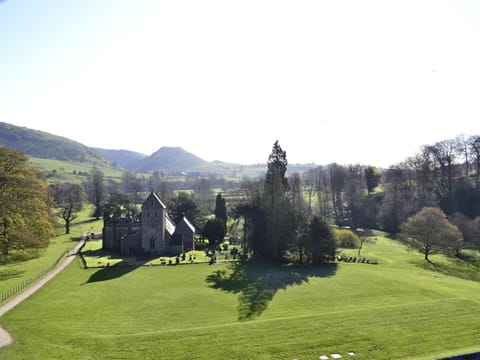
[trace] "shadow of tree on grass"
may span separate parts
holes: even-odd
[[[85,283],[89,283],[112,280],[123,276],[131,272],[144,265],[149,259],[140,260],[131,258],[126,259],[122,257],[117,253],[112,251],[108,251],[101,249],[97,249],[95,250],[90,250],[82,251],[82,256],[88,257],[93,259],[98,258],[107,258],[113,260],[122,260],[111,265],[99,267],[97,271],[93,274],[90,277]]]
[[[100,220],[96,220],[95,218],[88,218],[88,219],[76,221],[73,223],[76,225],[82,225],[94,223],[98,222]]]
[[[480,259],[472,258],[473,259],[468,259],[450,258],[448,262],[442,263],[443,262],[425,261],[416,264],[424,269],[440,273],[446,275],[474,281],[480,282]]]
[[[330,277],[336,274],[337,264],[329,264],[319,267],[281,266],[256,262],[234,263],[227,270],[223,269],[214,271],[213,273],[207,276],[206,281],[212,288],[234,293],[239,295],[239,304],[238,308],[239,314],[238,320],[250,320],[262,314],[267,308],[269,303],[280,289],[285,289],[290,286],[308,283],[310,277]]]
[[[141,263],[130,264],[126,261],[122,261],[112,266],[108,266],[100,269],[90,276],[90,277],[86,282],[86,284],[91,283],[112,280],[123,276],[135,270],[143,264],[139,264]]]

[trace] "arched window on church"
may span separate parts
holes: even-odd
[[[155,240],[153,236],[150,238],[150,249],[155,249]]]

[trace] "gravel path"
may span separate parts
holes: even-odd
[[[1,306],[0,307],[0,317],[20,303],[26,299],[38,290],[50,280],[63,270],[67,266],[72,262],[77,254],[80,247],[85,243],[86,239],[86,233],[84,233],[82,239],[68,255],[63,261],[62,263],[40,280],[20,294]],[[13,341],[11,337],[4,329],[0,327],[0,347],[10,345]]]

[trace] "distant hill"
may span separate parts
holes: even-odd
[[[208,162],[186,151],[179,147],[161,147],[158,151],[147,157],[141,160],[135,170],[139,172],[148,172],[161,171],[169,173],[184,172],[201,172],[210,166]]]
[[[179,147],[162,147],[156,152],[140,161],[138,167],[131,168],[132,171],[143,172],[155,172],[155,171],[167,173],[195,173],[200,175],[215,174],[239,178],[248,177],[263,177],[267,169],[266,163],[262,164],[248,165],[233,164],[220,161],[206,161],[191,153],[190,153]],[[315,164],[289,164],[288,169],[289,174],[296,172],[304,172],[316,166]]]
[[[116,150],[104,149],[96,148],[95,150],[104,157],[112,162],[112,164],[118,167],[133,171],[138,168],[143,159],[147,158],[148,156],[140,153],[127,150]]]
[[[84,145],[69,139],[44,132],[23,127],[16,126],[2,122],[0,122],[0,145],[20,151],[29,156],[47,159],[51,159],[69,161],[88,162],[97,165],[104,165],[110,163],[106,159],[95,150]]]
[[[127,150],[115,150],[95,148],[91,148],[69,139],[44,132],[0,122],[0,146],[18,150],[30,157],[44,159],[84,163],[90,166],[103,166],[110,167],[114,165],[118,168],[136,172],[151,173],[156,171],[168,174],[177,174],[218,175],[235,178],[252,178],[264,176],[266,169],[266,164],[245,165],[228,163],[220,161],[206,161],[195,155],[186,151],[180,147],[162,147],[150,156]],[[302,172],[314,167],[314,164],[289,164],[289,173]]]

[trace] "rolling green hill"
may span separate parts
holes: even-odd
[[[266,164],[243,165],[218,161],[206,161],[193,154],[186,151],[180,147],[162,147],[150,156],[127,150],[116,150],[96,148],[91,148],[69,139],[44,132],[0,122],[0,146],[18,150],[30,157],[35,158],[87,164],[83,166],[75,165],[77,167],[110,167],[142,173],[162,172],[169,175],[176,174],[219,175],[232,178],[254,178],[263,176],[266,171]],[[289,173],[306,171],[316,166],[313,164],[289,164]],[[70,165],[57,165],[57,167],[70,168]]]
[[[202,175],[213,174],[219,174],[230,177],[239,178],[249,177],[252,178],[263,177],[267,169],[267,164],[243,165],[218,161],[206,161],[191,153],[190,153],[179,147],[163,147],[150,156],[146,157],[140,161],[140,165],[132,170],[140,172],[155,172],[153,171],[176,173],[197,173]],[[315,164],[289,164],[289,173],[299,172],[303,172],[313,168]]]
[[[54,135],[44,132],[16,126],[2,122],[0,122],[0,145],[17,150],[28,156],[49,159],[53,159],[67,161],[87,162],[93,165],[105,165],[110,162],[93,149],[79,143],[66,138]]]
[[[138,164],[148,156],[143,154],[127,150],[116,150],[96,148],[94,149],[103,156],[111,161],[113,165],[122,168],[133,171],[138,167]]]
[[[87,181],[92,173],[93,169],[99,170],[103,173],[106,180],[109,181],[117,182],[121,181],[124,171],[107,164],[108,165],[101,165],[95,166],[87,162],[67,161],[30,157],[29,160],[33,167],[40,171],[43,175],[50,183],[61,182],[81,183]]]

